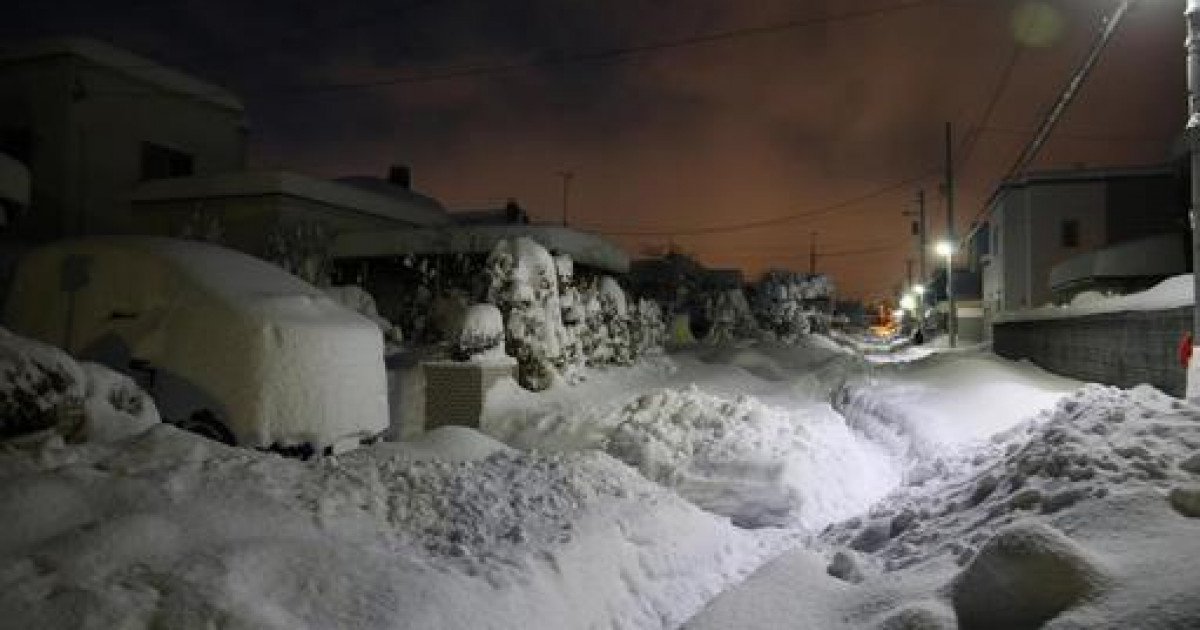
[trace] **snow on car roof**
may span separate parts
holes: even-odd
[[[338,304],[319,289],[273,264],[241,252],[202,242],[160,237],[138,236],[96,236],[63,241],[49,246],[67,252],[78,251],[92,255],[139,253],[156,259],[190,280],[207,294],[240,309],[275,318],[342,325],[374,327],[372,323]]]

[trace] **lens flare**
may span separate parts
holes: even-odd
[[[1011,26],[1014,38],[1019,44],[1033,48],[1042,48],[1050,46],[1057,42],[1062,34],[1064,27],[1064,18],[1059,9],[1045,2],[1031,1],[1022,2],[1014,11],[1011,21]]]

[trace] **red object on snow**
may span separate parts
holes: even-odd
[[[1193,350],[1193,338],[1191,332],[1185,332],[1181,338],[1178,345],[1177,352],[1179,362],[1184,367],[1188,367]]]

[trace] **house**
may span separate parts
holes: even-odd
[[[1103,275],[1114,276],[1132,284],[1185,271],[1187,215],[1177,170],[1170,166],[1060,170],[1031,173],[1002,183],[989,202],[985,219],[972,235],[986,235],[982,242],[970,238],[968,255],[972,266],[982,272],[982,303],[989,315],[1039,306],[1069,296],[1071,290],[1104,284]],[[1088,254],[1118,246],[1114,255]],[[1137,256],[1151,256],[1159,262],[1149,266]],[[1129,248],[1142,254],[1129,255]],[[1126,245],[1140,240],[1142,245]]]
[[[245,166],[247,124],[243,105],[237,97],[220,87],[93,39],[47,39],[14,44],[0,49],[0,150],[24,164],[30,171],[30,211],[11,227],[14,234],[27,241],[44,241],[73,235],[131,233],[140,229],[128,202],[129,192],[141,182],[170,177],[201,176],[240,170]]]
[[[439,202],[409,189],[408,168],[394,166],[390,175],[405,184],[382,186],[383,180],[363,177],[326,180],[287,171],[239,171],[210,175],[146,181],[134,187],[130,197],[139,232],[169,236],[182,236],[213,241],[278,263],[298,275],[314,281],[326,278],[332,258],[331,245],[339,234],[386,231],[403,228],[424,228],[449,224],[451,220]]]

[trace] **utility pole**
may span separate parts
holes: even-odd
[[[956,246],[954,215],[954,176],[953,169],[952,126],[951,122],[945,122],[945,194],[947,225],[947,238],[951,248]],[[948,307],[948,324],[949,344],[951,348],[956,347],[957,327],[957,317],[956,304],[953,287],[953,248],[947,257],[946,280]]]
[[[574,176],[573,171],[560,171],[556,173],[562,180],[562,226],[566,227],[568,224],[568,213],[569,195],[570,183]]]
[[[810,242],[809,271],[810,275],[816,275],[817,259],[817,232],[813,230],[810,234]]]
[[[918,278],[921,283],[926,282],[927,278],[926,260],[928,243],[927,242],[927,230],[925,204],[925,189],[919,189],[916,196],[917,206],[916,211],[908,210],[902,212],[903,216],[918,218],[915,224],[915,234],[918,238],[918,255],[917,260]]]
[[[1192,238],[1193,284],[1194,296],[1200,296],[1200,273],[1196,272],[1197,263],[1200,259],[1200,233],[1197,229],[1200,210],[1200,118],[1200,0],[1188,0],[1185,9],[1187,28],[1185,44],[1187,55],[1187,67],[1188,119],[1185,131],[1190,154],[1190,223]],[[1186,398],[1193,400],[1200,396],[1200,376],[1195,365],[1189,364],[1186,381]],[[1200,340],[1200,308],[1193,304],[1193,362],[1200,353],[1196,352],[1196,340]]]

